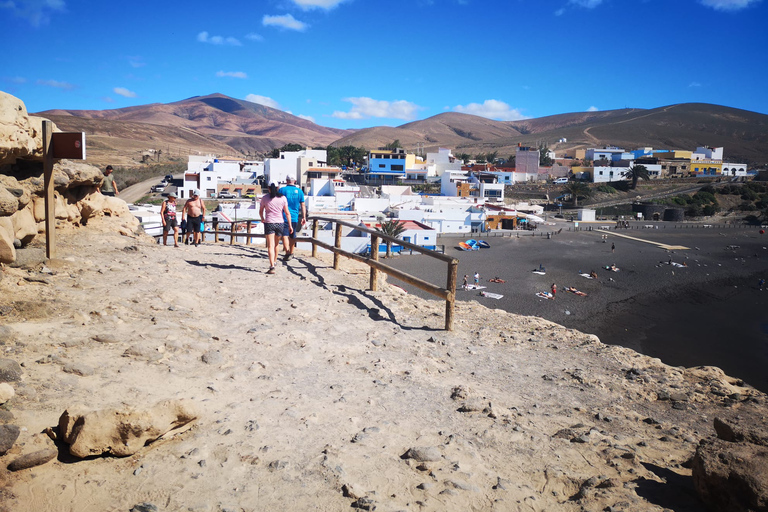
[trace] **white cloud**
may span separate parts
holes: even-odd
[[[49,23],[53,13],[66,11],[66,6],[64,0],[9,0],[0,2],[0,9],[8,9],[16,16],[23,18],[29,21],[31,25],[38,27]]]
[[[109,97],[103,97],[102,100],[107,103],[114,103],[115,100],[113,98]]]
[[[688,86],[690,88],[697,87],[701,87],[702,85],[701,83],[697,82],[693,81],[695,82],[691,82]]]
[[[278,102],[271,98],[259,95],[254,94],[250,94],[246,96],[245,100],[249,102],[255,103],[277,109],[280,109]]]
[[[491,99],[486,101],[481,104],[475,103],[471,103],[465,106],[461,105],[454,106],[452,110],[456,112],[464,113],[502,121],[509,121],[525,119],[528,118],[521,114],[519,110],[511,108],[507,103],[500,101]]]
[[[37,84],[40,85],[68,90],[74,89],[73,85],[66,82],[62,82],[54,80],[37,80]]]
[[[416,111],[423,109],[416,104],[404,100],[400,100],[391,102],[364,97],[357,97],[355,98],[343,98],[343,101],[350,102],[353,106],[349,112],[335,111],[332,116],[338,118],[356,120],[365,119],[373,117],[384,118],[392,118],[410,121],[416,118]]]
[[[128,56],[127,58],[130,65],[134,68],[138,68],[143,67],[146,65],[143,61],[142,57],[138,56]]]
[[[246,39],[253,41],[259,41],[259,42],[264,40],[263,36],[260,35],[256,33],[250,33],[245,36]]]
[[[275,16],[265,15],[262,20],[262,24],[265,26],[275,26],[298,31],[304,31],[310,26],[303,22],[297,20],[290,14],[285,15],[277,15]]]
[[[346,0],[292,0],[294,4],[305,10],[308,10],[318,8],[329,10],[336,7],[340,4]]]
[[[602,4],[603,0],[569,0],[569,4],[575,5],[581,7],[591,9],[596,7]]]
[[[237,72],[232,72],[218,71],[216,74],[217,77],[229,77],[234,78],[247,79],[247,75],[245,72],[235,71]]]
[[[214,36],[210,36],[207,31],[202,31],[197,36],[197,41],[217,45],[221,45],[240,46],[242,45],[239,40],[233,37]]]
[[[590,106],[587,110],[587,112],[594,112],[599,111],[598,107],[594,106]]]
[[[6,78],[6,81],[16,84],[23,84],[27,82],[26,78],[17,76],[12,77]]]
[[[721,11],[734,11],[743,9],[749,7],[750,5],[758,3],[761,0],[700,0],[702,5]]]
[[[126,88],[120,87],[115,87],[113,90],[114,93],[127,98],[134,98],[138,95],[135,92],[131,91]]]
[[[316,123],[315,119],[311,116],[305,115],[298,115],[296,116],[302,119],[307,120],[313,123]]]
[[[555,14],[554,12],[555,16],[560,16],[564,14],[566,10],[564,9],[566,8],[561,8],[557,10],[556,9]]]

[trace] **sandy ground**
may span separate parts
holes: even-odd
[[[738,376],[764,391],[768,391],[768,290],[758,291],[757,283],[760,277],[768,279],[768,235],[760,235],[756,228],[722,228],[680,227],[665,223],[647,223],[660,229],[609,230],[607,240],[603,242],[604,231],[568,231],[569,224],[563,224],[564,231],[551,239],[527,236],[516,238],[486,238],[492,247],[485,250],[466,252],[455,247],[461,238],[443,237],[447,253],[459,259],[459,285],[463,275],[479,272],[486,291],[504,295],[500,300],[481,297],[474,291],[458,291],[458,298],[520,314],[539,316],[566,326],[597,335],[603,342],[625,346],[677,366],[713,365],[723,368],[729,375]],[[418,257],[403,256],[389,260],[393,266],[418,274],[435,283],[445,283],[445,265],[429,265]],[[549,290],[554,282],[559,290],[554,301],[538,298],[535,293]],[[548,270],[544,277],[530,272],[541,264]],[[598,280],[585,279],[578,274],[597,271]],[[586,297],[565,292],[567,286],[587,293]],[[667,263],[671,260],[688,265],[683,269]],[[497,276],[505,280],[504,284],[487,281]],[[621,270],[614,272],[604,269],[613,264]],[[404,286],[411,293],[419,293],[416,289]],[[663,246],[686,247],[669,250]]]
[[[0,461],[0,507],[8,511],[126,511],[143,502],[163,511],[349,510],[399,511],[542,510],[701,510],[686,466],[700,438],[713,436],[712,418],[740,416],[742,424],[765,420],[766,396],[713,368],[680,369],[539,318],[516,315],[469,300],[458,303],[456,330],[442,331],[444,306],[382,283],[380,292],[367,292],[368,268],[348,261],[335,271],[327,258],[313,259],[304,254],[268,275],[264,248],[221,245],[161,247],[148,240],[95,231],[90,227],[60,236],[60,257],[46,267],[5,268],[0,284],[3,357],[23,364],[23,380],[13,383],[17,395],[3,406],[23,430],[15,446]],[[11,461],[31,450],[44,428],[56,425],[62,411],[77,404],[93,410],[115,407],[140,407],[176,397],[193,400],[201,414],[190,430],[160,440],[123,459],[107,456],[77,461],[61,443],[58,458],[44,465],[11,474],[6,468]],[[426,448],[419,459],[402,458],[410,448]],[[532,266],[528,260],[517,265],[525,272]],[[550,243],[569,244],[566,236]]]

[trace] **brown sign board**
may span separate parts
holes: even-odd
[[[52,137],[51,146],[52,158],[57,159],[62,159],[85,160],[86,156],[85,132],[53,132]]]

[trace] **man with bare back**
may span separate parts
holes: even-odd
[[[187,218],[187,229],[194,234],[193,244],[196,246],[202,241],[202,226],[204,221],[205,211],[205,205],[200,195],[200,191],[195,189],[192,193],[192,198],[187,200],[182,211],[182,219]]]

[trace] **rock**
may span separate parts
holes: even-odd
[[[3,382],[4,383],[0,383],[0,405],[5,403],[15,396],[15,392],[12,386],[8,384]]]
[[[0,425],[0,456],[5,454],[9,450],[12,448],[18,437],[20,433],[20,428],[15,425]]]
[[[144,502],[136,505],[130,509],[130,512],[158,512],[157,506],[151,503]]]
[[[466,386],[460,385],[453,388],[451,395],[451,399],[456,400],[466,400],[469,394]]]
[[[746,442],[761,446],[768,446],[768,431],[763,430],[759,430],[755,428],[745,430],[735,423],[719,418],[715,418],[714,423],[715,430],[719,439],[730,442]]]
[[[13,421],[15,418],[12,412],[8,411],[4,409],[0,409],[0,424],[7,424]]]
[[[468,401],[463,403],[458,409],[459,412],[467,413],[470,412],[478,412],[483,411],[486,406],[485,403],[478,400]]]
[[[94,335],[91,339],[97,342],[105,344],[114,344],[119,343],[119,340],[114,336],[110,334],[105,333],[103,334]]]
[[[138,410],[132,408],[112,409],[83,413],[64,411],[59,420],[59,432],[63,441],[70,445],[69,450],[72,455],[82,458],[95,455],[106,454],[117,456],[128,456],[170,431],[177,429],[189,423],[198,417],[191,402],[179,400],[165,400],[148,409]]]
[[[9,359],[0,359],[0,382],[15,382],[21,380],[22,375],[22,371],[20,365],[16,361]]]
[[[25,246],[31,242],[38,234],[37,223],[32,212],[32,208],[25,208],[18,211],[10,217],[14,227],[14,236],[21,241],[23,246]]]
[[[413,459],[420,462],[438,461],[442,459],[442,455],[437,447],[415,447],[407,450],[401,457],[403,459]]]
[[[63,372],[73,374],[80,376],[92,376],[94,373],[94,369],[91,367],[81,363],[70,363],[63,366]]]
[[[32,132],[26,107],[21,100],[0,90],[0,164],[14,163],[17,158],[26,157],[33,155],[37,146]]]
[[[16,459],[9,464],[8,469],[11,471],[17,471],[41,465],[53,460],[57,456],[58,452],[55,448],[49,448],[47,449],[39,450],[22,456]]]
[[[693,461],[692,472],[693,482],[700,499],[713,511],[731,512],[752,510],[757,511],[768,511],[768,447],[746,443],[734,443],[716,439],[698,446]]]
[[[209,350],[203,354],[201,358],[204,363],[212,365],[217,365],[223,363],[223,357],[219,350]]]

